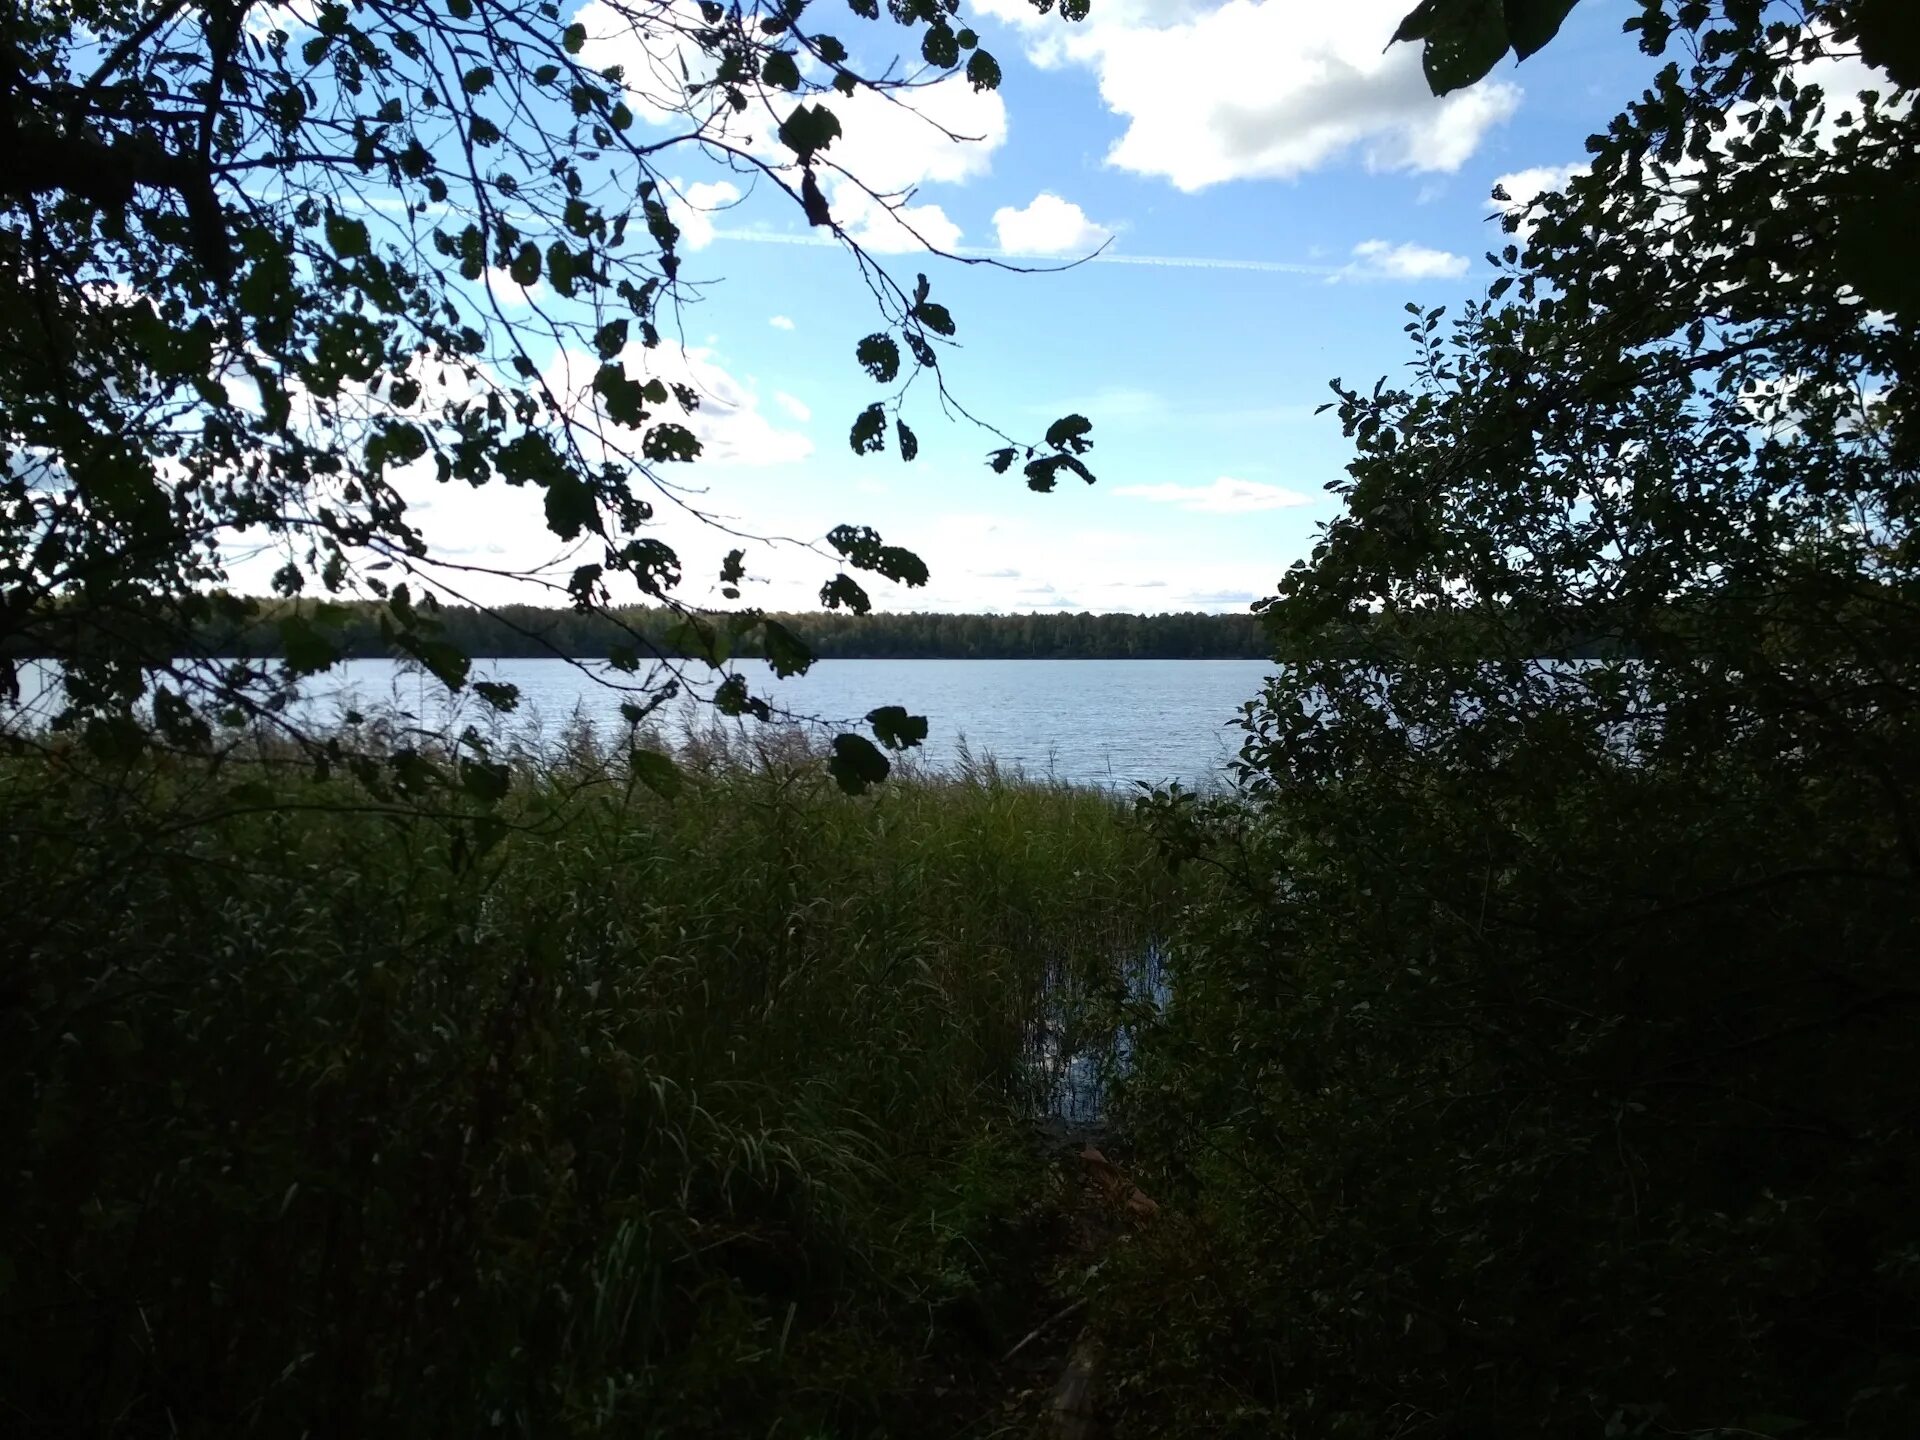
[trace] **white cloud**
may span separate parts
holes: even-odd
[[[493,300],[506,309],[545,303],[550,298],[543,282],[536,280],[532,286],[523,286],[513,279],[508,269],[488,266],[483,275],[484,287]]]
[[[925,184],[962,184],[989,171],[993,153],[1007,141],[1006,105],[996,91],[976,91],[959,75],[892,97],[862,89],[850,97],[830,96],[827,102],[842,126],[842,136],[821,153],[820,178],[832,217],[854,240],[877,253],[907,253],[928,248],[952,250],[959,246],[963,231],[939,204],[918,202],[915,191]],[[793,159],[767,122],[752,143],[755,153],[778,166]]]
[[[784,331],[791,332],[795,330],[795,322],[790,318],[784,315],[777,314],[770,317],[768,323],[774,328]]]
[[[1494,189],[1508,196],[1506,201],[1494,200],[1496,207],[1504,213],[1517,213],[1525,210],[1530,203],[1543,194],[1561,190],[1573,178],[1586,172],[1588,167],[1581,162],[1557,166],[1537,166],[1501,175],[1494,181]]]
[[[1115,493],[1132,498],[1173,505],[1186,512],[1216,514],[1240,514],[1313,504],[1312,497],[1277,486],[1222,476],[1207,485],[1189,485],[1173,483],[1119,487]]]
[[[608,0],[589,0],[572,17],[586,29],[587,38],[578,58],[596,71],[620,65],[630,107],[643,119],[655,124],[690,109],[710,115],[719,113],[719,93],[713,91],[701,106],[702,96],[689,96],[689,87],[710,78],[715,66],[714,57],[690,37],[705,26],[694,0],[648,0],[644,16],[631,6],[611,4]]]
[[[831,96],[827,100],[844,133],[822,155],[881,195],[899,195],[925,183],[959,184],[987,173],[993,153],[1005,143],[1008,129],[1005,104],[997,91],[976,91],[959,75],[908,92],[897,100],[862,88],[851,97]],[[776,159],[791,158],[770,132],[761,142]]]
[[[712,243],[715,235],[713,212],[725,209],[741,201],[742,192],[728,181],[684,183],[676,179],[671,182],[667,207],[670,219],[680,229],[680,248],[689,251],[702,250]]]
[[[1455,279],[1465,276],[1471,266],[1467,257],[1412,243],[1393,244],[1374,238],[1355,246],[1353,252],[1354,260],[1333,279],[1387,279],[1400,280]]]
[[[963,232],[938,204],[909,204],[878,201],[848,181],[839,181],[832,187],[829,202],[833,216],[853,240],[875,253],[911,253],[929,249],[952,251],[959,247]]]
[[[776,405],[793,420],[800,423],[808,423],[812,418],[812,411],[805,403],[784,391],[774,391],[772,398]]]
[[[1513,115],[1522,93],[1511,83],[1487,81],[1442,99],[1432,96],[1422,73],[1418,46],[1387,44],[1407,8],[1406,0],[1346,0],[1336,5],[1304,5],[1295,0],[1232,0],[1212,9],[1181,0],[1127,0],[1098,4],[1086,24],[1066,29],[1010,0],[986,0],[985,9],[1037,36],[1030,56],[1041,65],[1076,63],[1095,71],[1106,107],[1128,123],[1107,157],[1110,165],[1167,179],[1186,192],[1240,178],[1289,178],[1354,155],[1372,171],[1450,172],[1460,169],[1492,127]]]
[[[1049,192],[1041,192],[1025,208],[1003,207],[994,213],[993,219],[1001,250],[1016,254],[1045,255],[1086,254],[1096,249],[1112,235],[1111,230],[1090,220],[1079,206]]]
[[[631,378],[687,385],[699,399],[698,407],[684,415],[675,404],[664,407],[660,417],[683,425],[702,442],[698,465],[769,466],[801,461],[812,453],[813,442],[803,433],[782,428],[760,410],[758,394],[724,368],[710,349],[663,344],[651,350],[632,345],[619,357]],[[599,419],[600,402],[590,387],[600,361],[576,352],[563,350],[546,370],[546,385],[568,406],[582,427],[582,441],[595,432],[605,435],[609,458],[616,458],[615,449],[637,450],[639,435]]]

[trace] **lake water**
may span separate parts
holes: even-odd
[[[1175,780],[1194,787],[1217,783],[1242,738],[1230,723],[1273,668],[1265,662],[1189,660],[836,660],[820,661],[808,675],[778,680],[758,661],[739,662],[752,689],[795,717],[852,725],[878,705],[897,704],[930,720],[923,761],[935,767],[950,766],[964,748],[1033,774],[1080,784],[1117,785]],[[578,715],[605,733],[618,733],[622,694],[596,681],[597,670],[550,658],[476,661],[472,678],[512,683],[522,698],[506,727],[509,733],[552,735]],[[396,707],[436,730],[456,716],[477,723],[484,710],[470,698],[450,713],[445,690],[430,678],[386,660],[351,661],[309,682],[309,713],[325,719],[349,707]],[[682,706],[669,717],[674,724],[689,712]]]

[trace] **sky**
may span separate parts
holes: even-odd
[[[679,368],[702,391],[703,460],[673,472],[692,504],[747,532],[803,542],[750,549],[742,604],[808,609],[835,566],[803,547],[840,522],[871,525],[930,564],[925,588],[870,585],[878,609],[1233,612],[1268,594],[1337,510],[1326,490],[1349,454],[1333,414],[1314,415],[1334,377],[1369,384],[1404,364],[1406,303],[1459,305],[1491,280],[1484,253],[1504,243],[1489,194],[1498,182],[1520,198],[1562,178],[1652,69],[1621,29],[1632,0],[1583,0],[1547,50],[1443,101],[1428,95],[1415,47],[1386,45],[1409,0],[1094,0],[1090,19],[1070,25],[1019,0],[980,0],[964,9],[1005,71],[998,92],[975,93],[959,78],[915,93],[910,103],[974,143],[957,145],[912,114],[868,96],[832,101],[848,131],[833,153],[878,189],[908,193],[904,213],[921,235],[971,256],[998,255],[1041,274],[925,257],[883,211],[829,184],[832,207],[908,285],[923,270],[960,327],[944,363],[950,388],[973,413],[1025,439],[1070,411],[1092,419],[1094,487],[1068,477],[1048,495],[984,464],[995,439],[916,392],[905,415],[922,441],[918,459],[853,454],[846,438],[853,415],[882,392],[854,363],[854,344],[876,326],[871,300],[847,252],[822,242],[787,198],[688,150],[674,207],[695,298],[679,311],[677,344],[650,362]],[[418,496],[429,540],[459,560],[513,566],[560,555],[541,533],[537,494],[455,487]],[[660,531],[687,559],[685,599],[712,603],[728,535],[669,513]],[[600,0],[577,12],[593,37],[588,58],[634,61]],[[808,19],[824,29],[827,0]]]

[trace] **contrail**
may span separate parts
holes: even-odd
[[[1148,255],[1106,251],[1076,263],[1132,265],[1166,268],[1231,270],[1327,277],[1347,273],[1345,267],[1314,263],[1232,258]],[[835,248],[840,243],[831,236],[817,234],[729,229],[715,229],[714,240]],[[1077,262],[1072,256],[996,250],[978,247],[958,247],[950,253],[966,258],[1048,263],[1067,267]]]

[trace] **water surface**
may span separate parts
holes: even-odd
[[[1133,781],[1209,784],[1218,781],[1241,738],[1230,722],[1272,669],[1266,662],[1237,660],[832,660],[820,662],[808,675],[778,680],[757,660],[739,663],[752,689],[798,717],[853,724],[880,705],[898,704],[930,720],[924,760],[935,767],[951,766],[965,750],[1029,772],[1081,784],[1123,785]],[[522,702],[507,728],[522,734],[556,734],[577,716],[610,734],[619,728],[622,693],[596,682],[595,671],[550,658],[476,661],[473,677],[517,685]],[[325,719],[350,707],[396,706],[436,729],[457,717],[478,722],[483,710],[469,698],[449,708],[446,693],[432,678],[388,660],[350,661],[309,682],[309,713]]]

